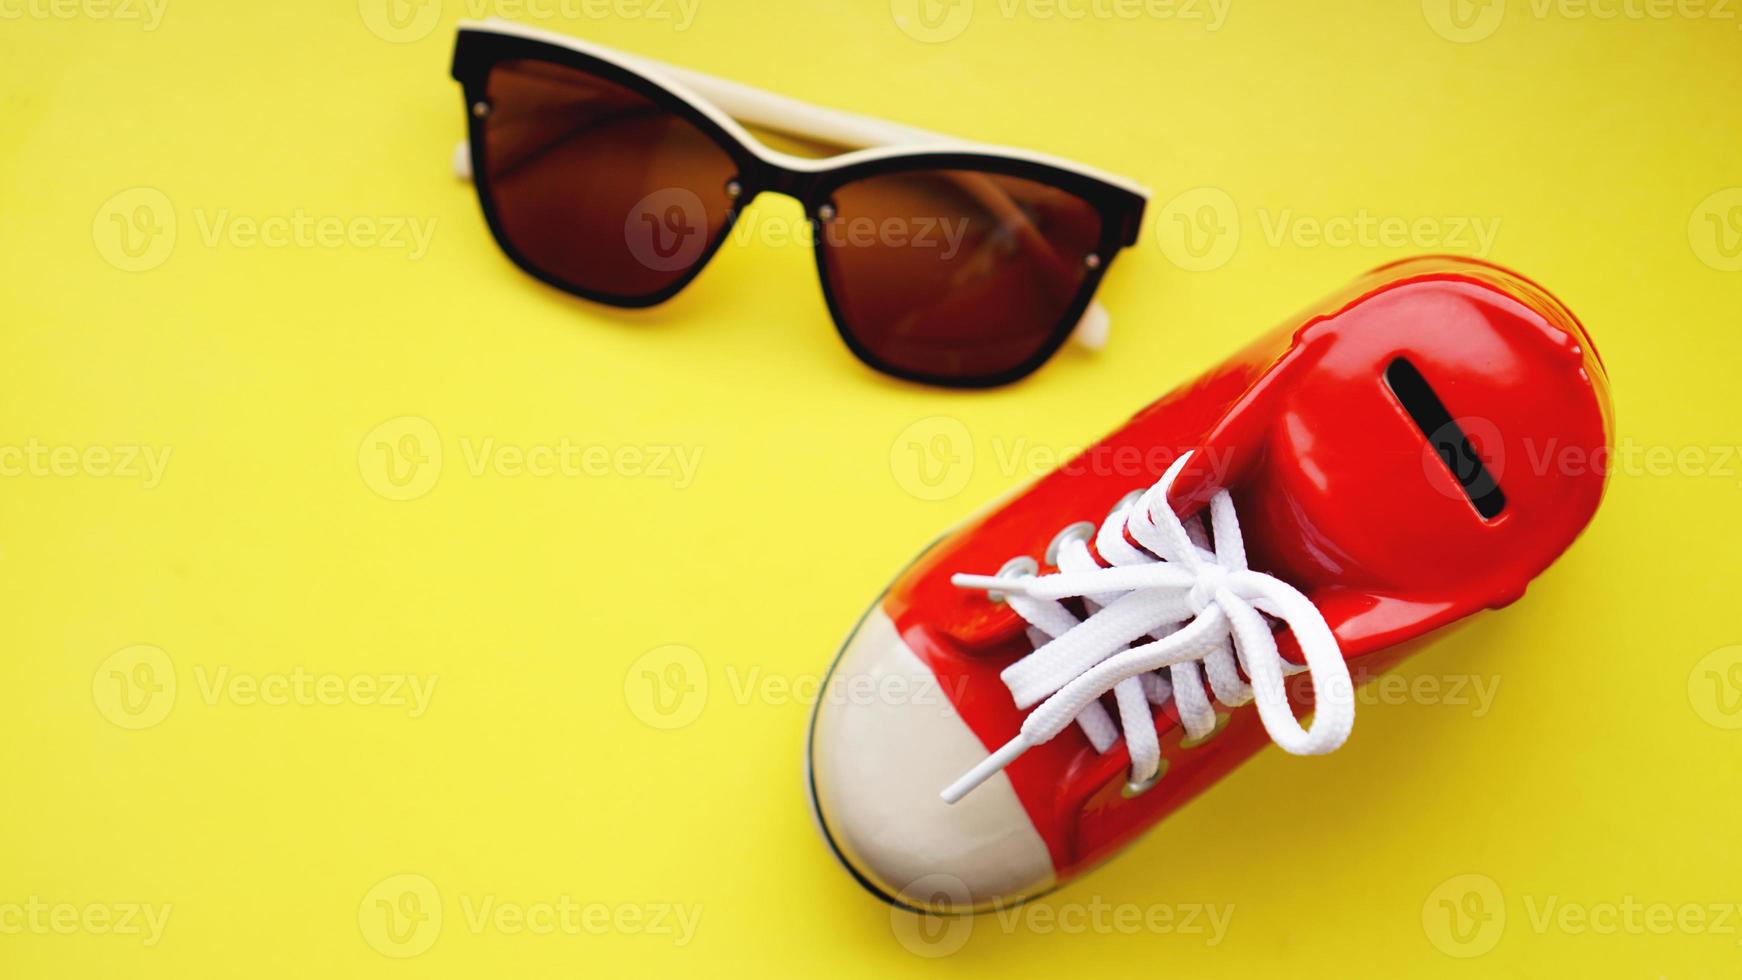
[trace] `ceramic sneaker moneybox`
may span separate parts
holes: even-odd
[[[820,698],[808,739],[811,801],[830,848],[863,885],[888,902],[924,911],[979,912],[1036,897],[1105,860],[1272,741],[1294,755],[1331,753],[1352,735],[1356,676],[1370,678],[1465,616],[1511,604],[1590,522],[1604,490],[1603,467],[1554,467],[1570,453],[1601,459],[1613,436],[1604,365],[1576,317],[1536,284],[1490,264],[1431,257],[1383,267],[1160,399],[1072,461],[932,544],[868,610],[833,664],[830,684],[879,691],[933,690],[937,697]],[[1108,461],[1150,460],[1148,472]]]

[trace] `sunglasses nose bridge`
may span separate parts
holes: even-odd
[[[822,180],[820,174],[804,172],[769,163],[762,163],[745,174],[745,180],[752,192],[751,196],[765,192],[777,194],[797,200],[807,213],[811,213],[820,202]]]

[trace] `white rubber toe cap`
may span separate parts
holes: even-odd
[[[930,669],[907,647],[880,606],[872,610],[847,644],[819,701],[810,746],[812,780],[818,814],[837,854],[869,886],[903,905],[941,911],[977,911],[1022,900],[1052,888],[1055,878],[1050,856],[1005,775],[999,774],[955,806],[944,805],[938,792],[986,756],[987,749],[961,719]]]

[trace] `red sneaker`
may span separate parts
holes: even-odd
[[[1410,653],[1420,638],[1480,610],[1508,605],[1588,524],[1601,498],[1612,423],[1603,364],[1575,316],[1534,283],[1488,264],[1436,257],[1388,265],[1152,405],[1076,459],[937,542],[895,580],[844,644],[825,690],[866,696],[819,698],[807,746],[812,804],[835,855],[869,889],[890,903],[931,911],[982,911],[1039,896],[1106,858],[1271,741],[1298,755],[1334,751],[1353,724],[1352,662],[1369,677]]]

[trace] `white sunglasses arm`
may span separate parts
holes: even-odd
[[[921,129],[810,103],[703,73],[655,62],[645,62],[651,70],[666,74],[710,101],[739,122],[799,138],[852,149],[954,142],[948,137]]]
[[[714,76],[637,57],[619,54],[619,58],[656,75],[665,75],[710,101],[738,122],[809,140],[849,149],[955,142],[943,135],[871,117],[820,106]],[[454,154],[454,169],[458,177],[471,179],[469,154],[463,141]]]
[[[696,71],[620,54],[624,60],[632,60],[652,73],[664,74],[715,104],[722,111],[739,122],[791,136],[851,149],[953,142],[947,136],[879,119],[816,105]],[[1103,350],[1110,336],[1111,316],[1098,299],[1090,302],[1070,339],[1089,350]],[[468,142],[461,140],[454,149],[452,164],[456,176],[469,180],[473,176]]]

